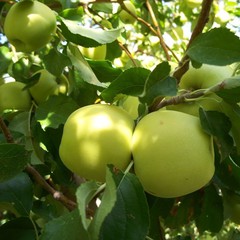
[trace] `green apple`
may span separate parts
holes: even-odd
[[[202,0],[186,0],[186,3],[189,8],[195,8],[201,6]]]
[[[104,60],[106,57],[107,49],[106,45],[101,45],[101,46],[89,48],[84,48],[86,47],[79,46],[79,48],[82,54],[86,57],[93,60]]]
[[[56,31],[56,17],[53,11],[49,7],[42,3],[38,1],[20,1],[12,6],[7,14],[4,24],[4,32],[10,43],[15,47],[17,51],[28,52],[34,51],[39,49],[46,45],[52,38]]]
[[[123,98],[119,103],[119,107],[121,107],[125,110],[131,115],[134,120],[137,119],[139,114],[138,113],[138,107],[140,103],[138,97],[131,96],[127,96]]]
[[[0,115],[5,110],[12,110],[16,111],[17,110],[22,111],[29,110],[31,106],[31,97],[28,91],[29,90],[24,89],[26,85],[24,83],[18,82],[10,82],[4,84],[0,86]]]
[[[215,171],[214,160],[213,138],[202,130],[199,118],[194,116],[176,111],[166,110],[160,110],[147,115],[140,120],[134,131],[132,142],[132,150],[135,174],[139,179],[143,186],[146,192],[159,197],[170,198],[182,196],[193,192],[205,186],[211,179]]]
[[[134,125],[134,122],[131,116],[124,110],[116,106],[112,106],[105,104],[93,104],[80,108],[71,114],[65,123],[61,142],[59,150],[60,157],[66,167],[78,175],[87,179],[91,179],[103,182],[105,181],[106,168],[107,164],[112,164],[118,168],[124,170],[131,161],[131,142]]]
[[[126,24],[132,24],[134,23],[136,19],[126,11],[122,9],[119,13],[119,17],[122,22]],[[125,0],[127,1],[123,1],[123,2],[125,6],[132,14],[136,16],[137,14],[136,9],[132,2],[129,0]]]
[[[66,94],[68,91],[69,86],[68,85],[68,81],[64,75],[62,75],[59,79],[55,76],[50,73],[45,69],[39,70],[41,71],[36,72],[36,74],[40,73],[40,77],[36,84],[29,88],[29,90],[33,98],[38,104],[43,102],[47,100],[51,95],[58,95],[59,93]]]
[[[203,64],[200,68],[196,69],[191,65],[190,64],[189,69],[182,77],[179,84],[180,89],[192,90],[205,89],[206,89],[214,85],[219,83],[225,79],[225,78],[229,78],[233,73],[233,69],[229,66],[219,66]]]

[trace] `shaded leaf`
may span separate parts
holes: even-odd
[[[59,76],[61,75],[63,71],[66,66],[70,66],[71,64],[71,62],[69,58],[65,55],[64,54],[57,51],[55,50],[57,49],[52,48],[49,52],[48,54],[43,57],[43,62],[46,68],[49,72],[55,76]]]
[[[52,95],[54,96],[50,96],[48,100],[39,105],[39,107],[37,108],[35,116],[37,121],[40,123],[42,128],[44,129],[48,127],[54,128],[58,128],[59,126],[60,125],[65,123],[69,115],[78,108],[78,105],[70,98],[64,95],[57,95],[59,96]]]
[[[1,74],[5,73],[10,64],[12,60],[13,53],[8,50],[10,49],[4,46],[1,46],[0,49],[0,66],[1,66],[0,70],[0,74]]]
[[[110,84],[108,88],[103,91],[102,91],[101,95],[105,101],[109,102],[113,101],[117,94],[124,94],[128,95],[137,96],[141,94],[143,90],[144,85],[148,75],[149,75],[150,71],[144,68],[140,68],[136,67],[137,68],[132,68],[128,69],[123,72]]]
[[[219,195],[217,191],[213,185],[210,185],[204,188],[204,194],[202,206],[200,215],[197,217],[196,222],[197,227],[200,232],[201,233],[202,233],[207,230],[211,232],[215,232],[216,233],[220,231],[222,227],[223,223],[223,208],[222,197],[220,196]]]
[[[78,205],[79,212],[81,217],[82,224],[85,230],[87,230],[88,226],[88,222],[86,220],[86,209],[90,201],[94,195],[95,195],[96,191],[99,187],[95,181],[88,181],[86,182],[81,184],[78,188],[76,192],[77,201]]]
[[[114,181],[117,187],[117,200],[112,210],[106,218],[103,223],[101,229],[99,239],[106,240],[111,240],[114,235],[114,239],[119,240],[126,240],[124,239],[133,240],[143,240],[146,238],[149,228],[149,216],[148,207],[145,194],[142,186],[137,178],[134,174],[128,173],[124,175],[122,172],[117,172],[117,174],[113,174]]]
[[[31,240],[35,239],[36,235],[34,227],[30,219],[26,217],[20,217],[18,218],[17,218],[7,222],[0,227],[0,235],[1,240],[8,240],[12,239],[17,240]]]
[[[65,240],[78,240],[82,239],[87,240],[89,239],[87,232],[84,229],[81,223],[79,214],[78,209],[63,215],[61,217],[54,219],[46,224],[43,230],[43,232],[41,236],[40,235],[40,240],[60,240],[58,239]]]
[[[231,129],[231,123],[229,119],[224,113],[213,111],[204,111],[201,107],[199,110],[199,115],[201,122],[202,127],[205,132],[215,137],[220,147],[220,149],[219,149],[221,153],[222,159],[225,159],[230,153],[233,147],[233,140],[229,133]]]
[[[123,29],[118,29],[106,30],[93,28],[82,26],[76,21],[67,20],[62,18],[61,21],[61,27],[60,25],[63,34],[68,40],[76,44],[80,45],[84,47],[95,47],[104,44],[110,43],[114,41],[119,37],[122,30]]]
[[[1,163],[0,172],[0,182],[2,182],[10,179],[14,177],[21,172],[25,167],[29,161],[29,153],[26,151],[24,146],[22,145],[17,144],[3,143],[4,144],[0,144],[0,165]]]
[[[176,80],[172,77],[169,76],[170,70],[171,69],[169,64],[167,63],[169,62],[163,62],[156,66],[155,68],[148,77],[148,78],[145,84],[143,93],[141,97],[142,97],[142,101],[148,103],[149,105],[153,102],[155,98],[162,96],[173,96],[177,94],[177,84]]]
[[[219,65],[221,66],[228,65],[235,62],[240,61],[240,39],[232,32],[226,28],[215,28],[207,32],[200,34],[191,44],[187,52],[190,58],[197,62],[202,63],[214,65]],[[230,42],[232,44],[226,44]]]
[[[32,183],[28,175],[24,173],[20,173],[15,177],[10,180],[0,183],[0,202],[10,202],[21,216],[29,216],[32,206],[33,198],[33,194]]]

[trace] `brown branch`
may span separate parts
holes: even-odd
[[[7,142],[10,143],[14,143],[14,141],[13,137],[10,132],[4,121],[2,117],[0,117],[0,128],[2,131]]]
[[[156,35],[158,36],[160,43],[160,44],[162,47],[168,61],[172,60],[171,59],[168,52],[168,49],[165,43],[162,35],[160,29],[158,22],[155,16],[154,12],[150,3],[149,4],[149,0],[146,0],[146,5],[152,20],[154,25],[156,29]]]
[[[213,0],[203,0],[202,5],[201,11],[196,25],[192,33],[186,49],[186,53],[191,44],[196,38],[199,34],[201,34],[205,26],[209,19],[209,16]],[[173,76],[177,79],[177,80],[179,83],[181,78],[188,69],[189,67],[189,56],[187,55],[185,55],[179,63],[179,68],[175,71]]]

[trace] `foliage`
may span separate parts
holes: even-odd
[[[83,240],[114,239],[118,240],[163,239],[239,239],[240,232],[226,213],[222,193],[228,191],[240,196],[240,133],[239,82],[240,42],[238,28],[240,12],[240,1],[203,0],[201,5],[196,4],[191,8],[187,1],[155,0],[131,0],[136,9],[135,21],[130,24],[124,24],[119,17],[120,8],[127,10],[121,0],[111,0],[67,1],[55,0],[41,1],[54,11],[57,21],[57,32],[46,46],[31,53],[17,52],[4,35],[4,21],[7,13],[14,2],[6,0],[0,3],[1,14],[0,53],[0,76],[5,82],[14,81],[23,82],[27,89],[37,82],[36,72],[44,68],[57,78],[63,74],[68,80],[69,86],[67,94],[52,95],[45,101],[38,104],[32,100],[32,107],[27,111],[11,111],[7,110],[0,114],[0,239],[49,240],[59,239],[66,240]],[[127,96],[139,97],[138,117],[136,123],[146,114],[169,105],[205,97],[211,92],[215,92],[224,102],[224,112],[198,110],[203,130],[214,137],[216,174],[207,186],[191,194],[174,199],[158,198],[145,193],[138,179],[133,172],[132,162],[123,173],[110,164],[107,168],[106,184],[85,180],[69,171],[63,164],[58,153],[64,124],[71,113],[78,108],[95,103],[105,103],[117,105]],[[231,65],[233,69],[233,77],[224,80],[219,84],[208,89],[178,94],[178,85],[190,62],[197,68],[204,64],[224,66]],[[106,59],[97,61],[83,56],[79,47],[95,47],[106,44],[107,50]]]

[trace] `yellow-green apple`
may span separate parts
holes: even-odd
[[[126,24],[132,24],[134,23],[136,19],[126,11],[123,8],[119,13],[119,17],[122,22]],[[137,14],[136,9],[132,2],[129,0],[125,0],[127,1],[123,1],[124,4],[127,9],[128,10],[134,15],[136,16]]]
[[[105,104],[93,104],[80,108],[71,114],[65,123],[59,151],[61,159],[67,168],[84,178],[96,180],[101,182],[105,181],[106,168],[107,164],[112,164],[116,167],[123,170],[127,167],[131,160],[131,142],[134,125],[134,122],[131,116],[124,110],[116,106],[112,106]]]
[[[86,57],[93,60],[104,60],[106,58],[107,48],[105,44],[103,45],[101,45],[97,47],[86,48],[86,47],[79,46],[79,48],[82,54]]]
[[[17,51],[28,52],[34,51],[39,49],[45,46],[49,42],[50,42],[56,30],[56,17],[53,11],[49,7],[42,3],[38,1],[21,1],[16,3],[12,6],[7,14],[4,24],[4,32],[10,43],[15,47]]]
[[[67,93],[69,88],[69,84],[67,79],[63,74],[58,78],[50,73],[45,69],[36,72],[36,74],[40,74],[39,80],[31,87],[30,86],[29,90],[33,98],[38,104],[43,102],[47,100],[49,96],[54,95],[62,94],[66,94]]]
[[[29,110],[31,106],[31,97],[28,90],[24,89],[27,86],[23,83],[19,82],[10,82],[8,83],[4,83],[4,84],[0,86],[0,113],[3,113],[4,110],[12,110],[16,111],[17,110],[22,111]]]
[[[186,3],[189,8],[195,8],[201,6],[202,0],[186,0]]]
[[[135,174],[139,179],[143,186],[146,192],[159,197],[170,198],[182,196],[193,192],[205,186],[211,179],[215,171],[214,160],[213,138],[202,130],[199,118],[182,112],[167,110],[162,110],[150,113],[141,119],[135,128],[132,141],[132,150]]]
[[[122,99],[121,99],[119,103],[119,107],[121,107],[125,110],[131,115],[134,120],[137,119],[139,114],[138,113],[138,107],[140,103],[138,97],[131,96],[127,96]]]

